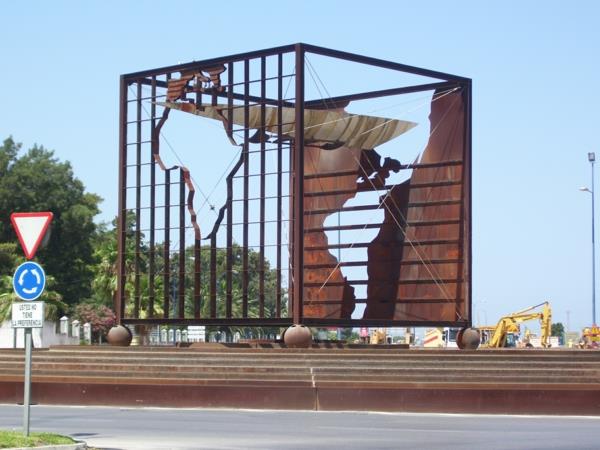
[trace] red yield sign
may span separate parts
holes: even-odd
[[[54,215],[50,212],[25,212],[23,213],[11,213],[11,221],[23,250],[27,259],[32,259],[41,243]]]

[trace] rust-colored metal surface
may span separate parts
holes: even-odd
[[[470,326],[471,320],[471,81],[467,78],[305,44],[296,44],[128,74],[121,76],[117,288],[114,304],[119,324],[286,326],[300,323],[311,326],[434,325]],[[308,87],[315,73],[311,58],[325,58],[362,67],[423,78],[423,83],[378,89],[371,77],[368,90],[333,96],[319,90],[320,99]],[[418,93],[427,95],[430,109],[428,142],[408,161],[397,142],[418,124],[398,118],[352,113],[355,102],[390,98]],[[222,126],[222,143],[216,148],[197,141],[198,160],[169,165],[165,156],[165,126],[187,112],[200,122],[216,122]],[[196,163],[210,164],[212,152],[231,152],[233,161],[223,175],[225,198],[221,204],[211,204],[202,180],[196,181],[189,167]],[[216,216],[212,225],[201,230],[200,221],[207,213]],[[194,204],[197,191],[204,197],[202,205]],[[352,79],[351,70],[343,74]]]

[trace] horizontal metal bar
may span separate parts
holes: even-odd
[[[128,103],[137,102],[138,100],[143,101],[164,98],[168,95],[164,94],[161,94],[159,95],[146,97],[134,98],[128,100]],[[153,83],[149,80],[148,79],[148,83],[141,83],[144,85],[150,85]],[[158,83],[157,87],[162,87],[166,88],[166,86],[158,86]],[[158,80],[157,79],[157,84],[158,82]]]
[[[148,144],[152,142],[151,140],[147,140],[143,141],[135,142],[130,142],[125,145],[130,146],[141,144]]]
[[[399,184],[387,185],[380,187],[374,187],[370,184],[363,184],[364,189],[352,189],[333,191],[306,192],[304,197],[315,197],[336,195],[353,194],[357,192],[374,192],[392,190],[400,186]],[[425,183],[418,183],[410,184],[410,189],[427,188],[444,187],[457,185],[461,185],[461,180],[453,180],[451,181],[444,181]]]
[[[326,104],[334,104],[346,102],[391,96],[434,90],[452,89],[461,86],[455,82],[438,82],[411,86],[394,88],[382,90],[359,93],[350,95],[346,95],[321,99],[312,100],[305,102],[305,107],[308,108],[315,106]]]
[[[250,95],[246,96],[243,94],[232,92],[222,91],[224,92],[217,92],[215,96],[223,98],[228,98],[230,94],[232,98],[238,100],[247,100],[254,104],[262,104],[278,106],[279,105],[278,100],[269,98],[261,99],[263,98]],[[282,101],[283,106],[294,107],[295,104],[286,100],[295,100],[293,97],[292,98],[284,99]],[[156,80],[156,86],[168,89],[168,83],[160,80]],[[145,85],[151,85],[152,81],[146,78],[135,81]],[[195,94],[196,90],[188,88],[185,92],[187,94]],[[232,109],[245,107],[245,105],[235,105]],[[204,95],[211,95],[211,93],[207,93]]]
[[[369,229],[377,229],[381,228],[381,223],[374,224],[358,224],[334,226],[320,227],[309,228],[304,231],[305,233],[309,233],[333,231],[358,230]],[[456,225],[460,224],[460,219],[450,219],[446,220],[417,221],[408,221],[407,225],[412,227],[427,226],[452,225]]]
[[[345,281],[312,282],[303,283],[305,287],[330,287],[352,285],[368,285],[370,281],[369,280],[347,280]],[[457,283],[463,280],[459,278],[453,279],[426,279],[404,280],[398,280],[397,282],[389,284],[404,285],[415,285],[438,284]],[[371,281],[372,282],[378,284],[383,284],[381,280]]]
[[[245,199],[235,199],[231,200],[234,202],[253,201],[260,200],[265,199],[263,200],[276,199],[280,197],[276,196],[267,196],[265,197],[256,197]],[[281,198],[285,198],[290,197],[290,195],[281,195]]]
[[[133,186],[129,186],[125,188],[127,189],[131,189],[144,188],[152,187],[153,185],[149,184],[145,184],[147,185]],[[154,186],[156,187],[160,186],[164,186],[168,184],[165,183],[156,183]]]
[[[462,328],[469,325],[467,320],[455,321],[410,320],[380,319],[333,319],[313,318],[304,316],[302,321],[304,325],[315,327],[352,327],[354,328],[363,327],[443,327]],[[292,325],[293,322],[291,318],[287,318],[271,319],[267,318],[259,319],[252,319],[234,318],[230,319],[220,318],[190,319],[186,318],[182,319],[178,319],[174,318],[166,319],[155,318],[151,319],[137,319],[124,317],[121,321],[125,324],[134,325],[152,324],[157,325],[185,326],[194,325],[219,326],[272,327],[277,326],[283,327]]]
[[[364,327],[443,327],[462,328],[468,326],[469,322],[465,320],[459,321],[443,321],[421,320],[405,320],[383,319],[332,319],[312,318],[303,316],[303,324],[312,327],[351,327],[355,328]]]
[[[274,175],[278,175],[279,173],[283,174],[287,174],[291,172],[287,171],[283,171],[281,172],[267,172],[263,175],[267,176]],[[261,176],[261,174],[259,173],[257,174],[249,174],[248,177],[254,177]],[[238,175],[233,177],[234,179],[243,178],[246,176],[242,175]]]
[[[136,325],[148,324],[161,325],[177,325],[186,326],[195,325],[218,326],[237,326],[260,327],[280,327],[292,325],[292,318],[198,318],[200,319],[192,318],[150,318],[146,319],[124,318],[122,320],[123,324]]]
[[[246,59],[252,59],[264,56],[274,56],[281,53],[289,53],[295,51],[295,45],[286,45],[262,50],[236,54],[199,61],[195,61],[183,64],[167,66],[155,69],[140,71],[122,75],[126,82],[134,82],[138,79],[147,77],[158,76],[169,73],[196,70],[216,65],[224,64],[230,62],[242,61]]]
[[[255,224],[259,224],[262,222],[260,221],[250,221],[248,222],[236,222],[232,223],[232,226],[238,226],[246,224],[250,225]],[[276,223],[279,221],[277,220],[267,220],[263,222],[261,223]],[[282,219],[281,222],[291,222],[291,219]],[[222,224],[221,226],[226,226],[226,224]],[[287,243],[284,245],[288,245]]]
[[[450,298],[449,299],[443,298],[404,298],[400,299],[395,299],[394,303],[398,304],[409,303],[422,303],[429,304],[450,303],[450,304],[462,302],[462,299]],[[304,300],[307,304],[316,305],[339,305],[342,301],[339,299],[335,300],[323,299],[325,300],[317,299]],[[365,304],[369,302],[369,298],[358,298],[353,300],[355,304],[356,303],[361,304]]]
[[[441,206],[454,205],[458,205],[462,204],[462,199],[453,199],[449,200],[426,201],[422,202],[414,202],[408,203],[408,207],[420,207]]]
[[[374,243],[371,242],[366,242],[362,243],[353,243],[333,244],[322,246],[309,246],[304,248],[305,251],[320,251],[332,249],[367,248]],[[406,246],[417,246],[440,245],[450,245],[459,244],[461,240],[455,239],[448,239],[444,240],[427,240],[419,241],[413,240],[409,242],[405,241],[402,244]]]
[[[124,210],[129,211],[134,211],[137,209],[144,210],[157,209],[166,208],[166,205],[156,205],[153,207],[149,206],[136,208],[124,208]],[[182,206],[182,205],[178,204],[171,204],[170,203],[169,208],[173,208]],[[173,227],[168,228],[173,230]],[[183,206],[187,206],[187,204],[184,204]],[[175,228],[179,228],[177,225]]]
[[[125,122],[128,124],[126,125],[142,123],[146,122],[150,122],[154,120],[158,120],[161,118],[159,117],[155,117],[153,118],[149,118],[136,120]]]
[[[401,170],[424,169],[429,168],[434,168],[450,166],[455,166],[462,165],[462,160],[450,160],[448,161],[444,161],[432,163],[426,163],[408,164],[400,165],[399,168]],[[324,178],[346,176],[353,175],[360,176],[358,170],[349,171],[327,172],[322,173],[305,175],[304,180],[311,179]]]
[[[305,264],[304,269],[320,269],[342,267],[360,267],[369,265],[369,261],[350,261],[348,262],[331,263],[313,264]],[[393,260],[391,259],[382,261],[378,260],[378,263],[391,263],[403,266],[412,265],[422,265],[425,263],[420,260]],[[443,259],[427,260],[426,264],[456,264],[464,261],[454,258],[452,259]]]
[[[371,204],[373,205],[361,205],[339,208],[329,208],[309,210],[305,210],[304,215],[329,214],[339,212],[344,213],[342,212],[364,211],[382,209],[386,207],[383,205]],[[424,202],[413,202],[406,205],[409,207],[422,207],[439,206],[461,204],[463,200],[460,199],[456,200],[443,200]]]
[[[307,44],[302,44],[306,52],[311,53],[319,54],[324,56],[331,57],[363,64],[409,73],[422,76],[450,81],[471,82],[469,78],[412,66],[379,59],[372,57],[345,52]]]
[[[129,164],[124,167],[130,168],[128,167],[140,167],[147,166],[153,164],[153,162],[147,162],[149,163],[145,163]]]

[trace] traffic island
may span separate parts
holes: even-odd
[[[51,433],[37,432],[39,433],[32,433],[28,436],[24,436],[21,431],[12,431],[0,430],[0,448],[4,449],[41,448],[51,450],[78,450],[87,449],[87,444],[76,441],[70,437]]]

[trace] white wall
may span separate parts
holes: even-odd
[[[46,348],[52,345],[79,345],[79,339],[71,337],[55,332],[56,326],[54,322],[45,321],[43,329],[39,328],[32,330],[33,344],[35,348]],[[10,321],[4,321],[0,327],[0,348],[14,348],[14,337],[15,333],[11,326]],[[16,329],[16,348],[23,348],[24,344],[23,329]]]

